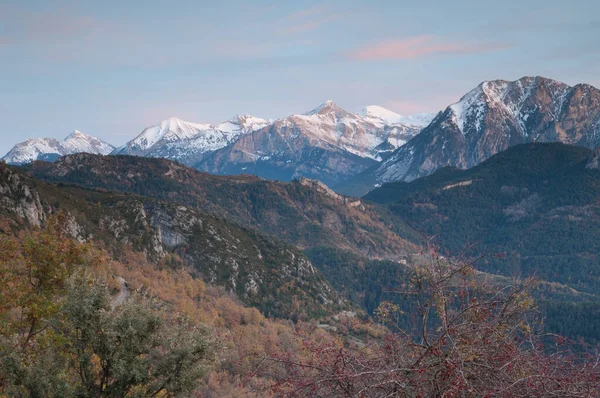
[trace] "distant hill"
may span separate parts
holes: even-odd
[[[313,180],[303,179],[287,183],[270,181],[253,176],[216,176],[201,172],[164,159],[141,158],[128,156],[96,156],[84,154],[66,156],[54,163],[36,162],[26,168],[34,176],[48,181],[75,184],[89,188],[127,192],[177,203],[227,218],[247,227],[255,228],[267,234],[287,241],[301,248],[318,247],[322,246],[340,248],[371,257],[393,259],[417,250],[412,241],[410,230],[405,226],[397,225],[395,230],[382,220],[388,217],[380,213],[387,211],[384,207],[363,203],[358,199],[337,195],[323,184]]]
[[[287,243],[198,210],[178,204],[130,194],[90,190],[62,184],[56,185],[36,180],[0,162],[0,229],[17,229],[40,225],[52,214],[61,211],[69,215],[71,235],[81,241],[90,240],[101,242],[117,257],[127,249],[146,254],[147,258],[154,261],[176,255],[184,261],[194,275],[234,293],[242,302],[256,307],[271,316],[299,319],[327,315],[348,307],[301,251]]]
[[[600,291],[600,170],[594,167],[594,152],[585,148],[555,143],[518,145],[494,156],[470,170],[442,169],[430,176],[412,181],[389,183],[367,194],[363,199],[386,205],[398,222],[411,224],[428,236],[433,236],[447,253],[460,253],[468,243],[476,244],[471,253],[506,253],[506,258],[499,260],[487,260],[479,266],[485,271],[507,275],[520,274],[527,275],[536,274],[545,280],[563,283],[578,290],[593,293]]]

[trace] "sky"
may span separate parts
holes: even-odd
[[[356,112],[373,103],[403,114],[440,111],[483,81],[497,79],[515,80],[523,76],[541,75],[571,84],[588,83],[600,88],[600,3],[596,0],[408,0],[253,1],[57,0],[0,0],[0,154],[5,153],[15,144],[28,138],[41,137],[63,138],[76,129],[120,146],[146,128],[172,116],[193,122],[218,123],[238,114],[248,114],[269,119],[309,111],[329,98],[348,111]]]

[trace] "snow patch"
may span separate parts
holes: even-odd
[[[411,126],[424,127],[431,123],[436,114],[430,113],[425,113],[403,116],[380,106],[375,105],[371,105],[364,108],[359,114],[361,116],[366,120],[380,127],[383,127],[387,125],[406,125]]]

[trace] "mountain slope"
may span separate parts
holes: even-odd
[[[113,154],[153,157],[160,157],[175,160],[185,164],[192,164],[200,160],[205,153],[217,150],[231,143],[240,136],[267,125],[267,121],[247,115],[239,115],[227,121],[215,126],[211,125],[186,122],[173,117],[154,126],[146,128],[140,135],[115,150]]]
[[[232,174],[249,173],[272,179],[288,181],[301,176],[320,180],[328,185],[333,185],[356,174],[380,161],[383,156],[402,145],[418,133],[427,119],[427,115],[412,119],[402,117],[380,107],[372,106],[365,109],[362,115],[348,112],[339,107],[332,101],[327,101],[310,112],[277,120],[268,126],[241,137],[234,143],[215,152],[195,166],[201,170],[216,174]]]
[[[319,182],[304,179],[290,184],[265,181],[253,176],[220,177],[208,175],[163,159],[71,155],[52,163],[36,162],[28,168],[31,173],[54,181],[73,198],[89,195],[88,203],[102,207],[89,206],[80,212],[91,218],[96,217],[101,208],[124,208],[127,201],[138,197],[107,192],[82,190],[71,183],[101,188],[119,189],[130,192],[143,192],[154,197],[168,199],[182,214],[177,218],[154,210],[152,206],[144,207],[147,217],[154,213],[161,220],[160,235],[170,237],[170,242],[180,242],[181,238],[192,239],[198,232],[181,234],[169,232],[178,229],[169,226],[173,218],[183,223],[192,218],[196,207],[230,217],[241,223],[254,226],[304,248],[312,262],[339,292],[371,313],[382,300],[393,300],[395,295],[388,293],[404,277],[403,259],[412,264],[420,251],[415,246],[401,246],[395,231],[405,232],[404,219],[422,229],[434,222],[446,222],[450,224],[460,216],[460,231],[471,231],[478,237],[486,235],[468,223],[472,214],[477,217],[490,213],[493,220],[498,218],[494,205],[484,201],[481,208],[475,207],[467,200],[472,194],[448,201],[455,204],[455,210],[444,215],[432,214],[432,219],[420,215],[421,202],[417,202],[416,211],[389,205],[389,211],[355,199],[340,197]],[[541,308],[543,312],[552,311],[548,319],[553,325],[550,331],[560,331],[571,337],[584,337],[592,341],[599,336],[579,320],[576,328],[564,329],[560,309],[571,305],[571,314],[581,314],[585,308],[598,309],[594,294],[583,293],[578,289],[591,291],[590,284],[568,279],[577,275],[574,271],[588,272],[598,258],[581,256],[583,266],[579,268],[579,258],[568,250],[578,251],[581,245],[596,249],[583,239],[580,245],[562,241],[557,247],[569,255],[562,257],[550,251],[546,257],[532,258],[545,266],[542,284],[535,297],[547,301]],[[503,167],[490,174],[491,182],[500,182],[521,176],[525,176],[525,182],[536,181],[542,175],[561,170],[565,165],[592,173],[595,162],[588,150],[572,155],[539,155],[531,165],[520,165],[515,159],[527,160],[523,153],[532,153],[531,148],[498,162]],[[519,251],[524,237],[520,236],[503,249],[510,255],[500,261],[483,263],[481,267],[505,274],[521,271],[525,274],[533,273],[528,258]],[[428,179],[421,187],[436,187],[443,193],[469,187],[468,183],[456,176],[462,171],[444,169],[427,178],[408,183],[398,183],[383,186],[411,186]],[[215,240],[205,240],[190,245],[209,252],[198,262],[203,270],[211,270],[215,256],[224,260],[232,255],[237,263],[238,244],[215,246],[217,251],[211,252]],[[541,233],[555,238],[557,231],[570,231],[560,224],[551,228],[532,227],[533,245],[539,244]],[[277,291],[281,295],[272,303],[283,302],[282,312],[296,293],[286,289]],[[448,239],[460,248],[470,237],[464,239],[455,230],[447,229]],[[235,270],[226,266],[224,274],[218,274],[217,281],[231,289],[230,277]],[[498,190],[526,195],[526,191],[501,186]],[[564,203],[577,202],[565,192],[558,192]],[[557,267],[571,262],[577,266],[566,271]],[[579,290],[544,280],[563,281]],[[98,199],[106,194],[117,206]],[[303,287],[300,293],[322,291]],[[207,222],[208,228],[220,231],[219,226]],[[587,187],[586,183],[575,180],[572,185]],[[249,286],[245,278],[235,286]],[[308,302],[311,313],[316,309],[314,302]],[[137,219],[138,213],[131,213],[130,223]],[[36,214],[34,208],[30,211],[19,210],[25,214]],[[586,189],[591,198],[599,193]],[[57,202],[52,196],[45,193],[51,203]],[[17,202],[26,204],[32,201],[24,198]],[[266,312],[261,301],[255,304]],[[397,261],[373,261],[378,258]],[[579,307],[580,301],[591,307]],[[232,240],[219,232],[217,236]],[[175,251],[183,256],[187,250]],[[515,232],[502,230],[502,235]],[[497,193],[491,192],[490,197],[498,197]],[[157,229],[150,224],[149,231]],[[588,280],[594,281],[594,274]],[[566,261],[562,265],[557,260]]]
[[[293,316],[303,318],[324,315],[343,308],[345,304],[301,252],[289,244],[242,227],[225,220],[182,205],[123,193],[92,191],[71,186],[50,184],[36,180],[0,163],[0,229],[31,225],[39,225],[59,210],[68,214],[71,233],[76,239],[101,241],[117,257],[129,249],[145,253],[150,260],[157,261],[174,254],[181,258],[194,275],[235,293],[244,303],[258,307],[266,314],[286,318]]]
[[[76,130],[62,141],[51,138],[29,139],[14,146],[2,159],[11,164],[22,164],[31,162],[37,160],[54,160],[60,156],[77,153],[108,154],[114,150],[113,146],[97,138],[85,134]]]
[[[489,259],[481,264],[481,269],[493,273],[508,275],[536,275],[544,280],[562,283],[584,292],[597,293],[600,288],[600,201],[600,171],[595,167],[594,153],[588,149],[556,143],[535,143],[515,146],[492,157],[474,168],[467,170],[445,168],[429,176],[409,182],[397,182],[386,184],[368,194],[364,199],[386,204],[396,219],[416,226],[426,235],[433,235],[447,253],[459,253],[470,243],[476,243],[473,255],[484,253],[505,253],[506,259]]]
[[[513,82],[499,80],[482,83],[436,117],[420,134],[381,163],[339,187],[339,191],[344,193],[363,194],[378,184],[399,180],[408,181],[427,175],[444,166],[463,168],[473,167],[489,157],[514,145],[533,142],[559,142],[593,148],[600,144],[600,90],[584,83],[571,87],[563,83],[541,77],[525,77]]]
[[[319,182],[307,179],[286,183],[263,180],[254,176],[216,176],[197,171],[168,160],[119,156],[72,155],[60,159],[54,163],[36,162],[28,168],[33,175],[52,182],[73,183],[87,187],[128,192],[170,201],[225,217],[246,226],[256,228],[268,234],[285,240],[301,248],[323,246],[342,248],[373,257],[395,258],[416,249],[401,236],[410,236],[410,231],[393,231],[382,220],[384,216],[379,211],[386,211],[381,207],[363,203],[359,200],[338,195]]]

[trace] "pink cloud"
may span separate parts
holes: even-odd
[[[435,55],[445,55],[468,54],[488,52],[509,48],[511,46],[504,43],[478,43],[456,42],[449,42],[435,36],[423,35],[408,38],[382,41],[374,44],[356,49],[349,54],[350,59],[361,61],[380,60],[404,60],[420,58]]]
[[[86,16],[73,15],[66,11],[60,10],[45,12],[34,12],[14,7],[8,7],[0,9],[1,14],[0,21],[8,29],[3,37],[0,37],[0,45],[7,45],[21,43],[31,41],[55,41],[73,37],[80,37],[89,33],[98,31],[101,27],[93,18]]]
[[[27,33],[29,37],[42,38],[49,36],[69,36],[92,30],[97,28],[98,24],[93,18],[84,16],[76,16],[62,13],[51,15],[34,15],[27,23]]]
[[[6,45],[10,45],[18,43],[18,40],[8,37],[0,37],[0,46]]]

